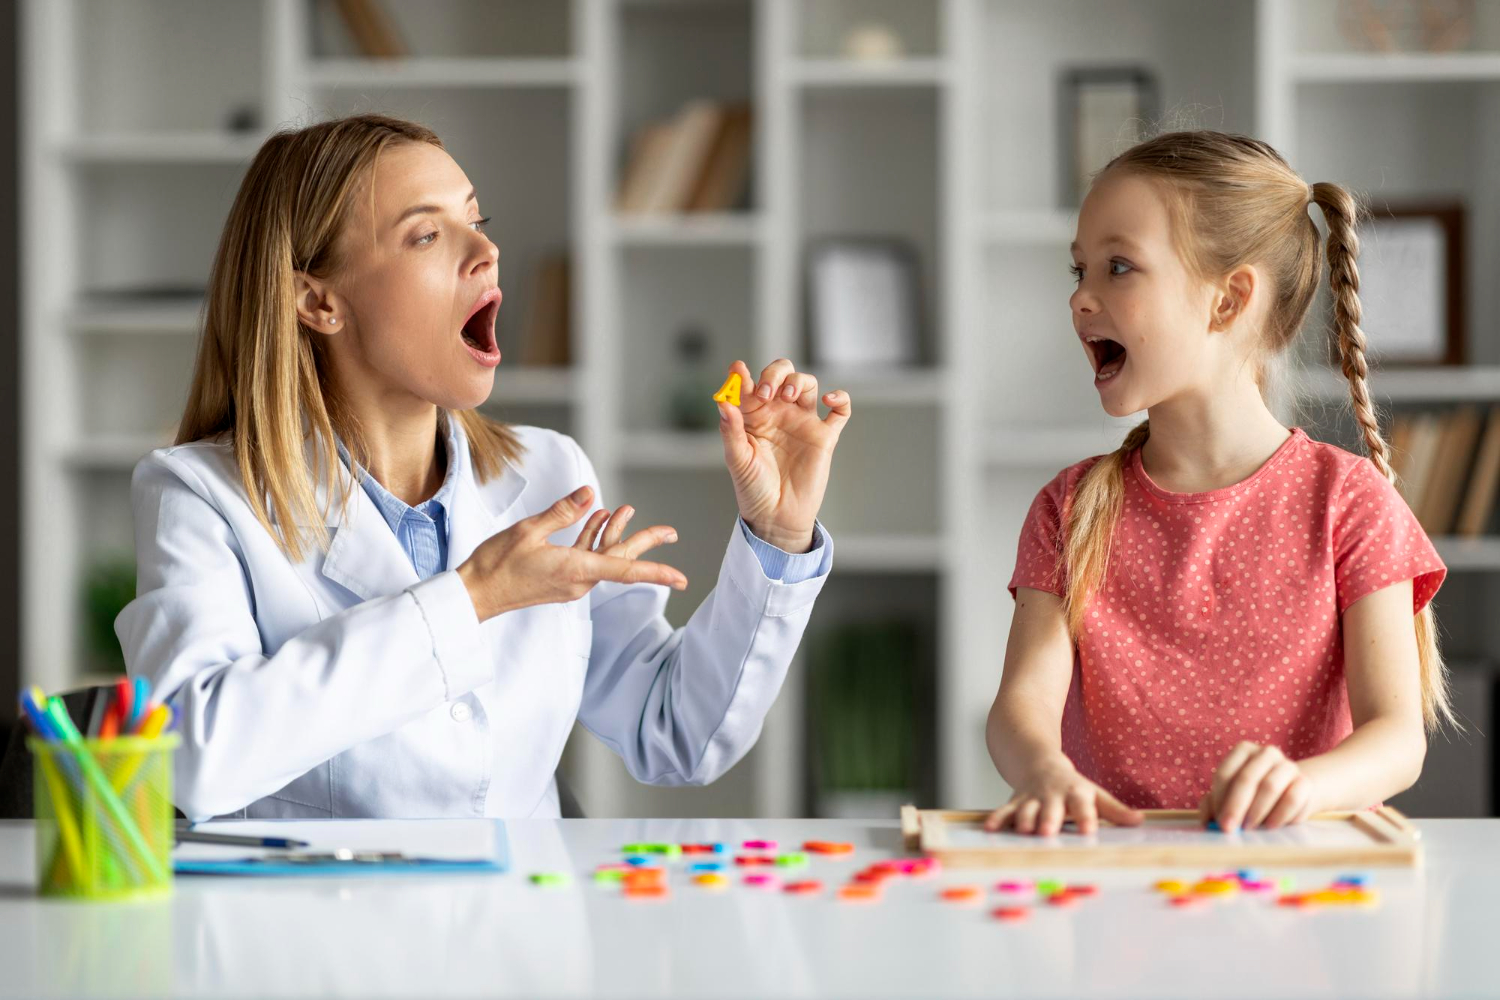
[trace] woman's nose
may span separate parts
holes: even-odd
[[[498,247],[484,234],[476,231],[477,244],[470,260],[470,273],[478,272],[489,266],[496,266],[498,262]]]

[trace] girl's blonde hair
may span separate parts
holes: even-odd
[[[326,279],[346,264],[345,234],[357,185],[370,177],[381,150],[403,143],[426,143],[443,148],[436,134],[419,124],[378,115],[358,115],[276,133],[264,143],[250,165],[227,218],[210,275],[205,304],[204,326],[187,403],[176,437],[177,444],[224,435],[231,441],[245,490],[256,515],[291,560],[302,560],[305,540],[292,525],[307,525],[319,547],[327,547],[326,512],[318,507],[315,478],[321,465],[329,503],[345,508],[351,496],[335,443],[340,439],[361,468],[368,464],[361,430],[330,377],[323,336],[302,325],[296,312],[294,271]],[[466,432],[473,467],[481,482],[499,474],[505,461],[520,457],[521,449],[513,430],[471,410],[452,413]]]
[[[1255,365],[1255,382],[1264,390],[1266,363],[1293,343],[1316,291],[1321,267],[1320,238],[1307,206],[1314,202],[1322,209],[1328,228],[1327,249],[1335,335],[1352,404],[1371,462],[1391,482],[1396,480],[1367,386],[1366,339],[1360,328],[1357,222],[1360,210],[1350,192],[1335,183],[1306,184],[1271,146],[1256,139],[1207,130],[1167,132],[1134,146],[1110,162],[1099,174],[1131,174],[1160,182],[1173,220],[1174,240],[1190,272],[1203,280],[1215,280],[1250,262],[1264,267],[1272,301]],[[1063,605],[1074,641],[1082,633],[1086,607],[1105,579],[1114,527],[1123,503],[1125,466],[1130,454],[1149,438],[1149,422],[1143,422],[1129,432],[1120,447],[1094,464],[1080,479],[1063,512],[1065,542],[1059,556],[1059,574],[1067,582]],[[1415,618],[1424,723],[1429,729],[1454,719],[1430,601]]]

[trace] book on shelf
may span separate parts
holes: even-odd
[[[726,211],[739,206],[748,180],[754,119],[749,103],[725,103],[697,100],[689,102],[669,121],[647,123],[634,136],[616,200],[616,209],[623,214],[658,214]]]
[[[1439,414],[1421,413],[1410,418],[1410,452],[1406,464],[1406,474],[1404,479],[1398,482],[1398,486],[1409,507],[1420,517],[1424,492],[1437,452],[1442,430]]]
[[[1483,534],[1494,512],[1498,485],[1500,485],[1500,405],[1491,409],[1475,460],[1472,473],[1455,529],[1455,534],[1468,538],[1477,538]]]
[[[1418,518],[1429,535],[1439,536],[1450,533],[1471,464],[1480,429],[1480,415],[1475,407],[1465,407],[1444,415],[1440,441]]]
[[[753,129],[752,110],[747,102],[726,107],[696,186],[685,209],[690,212],[725,212],[737,207],[748,181]]]
[[[1482,536],[1493,517],[1500,483],[1500,404],[1485,413],[1473,406],[1438,412],[1421,412],[1397,416],[1391,430],[1392,465],[1398,488],[1428,536],[1456,535],[1469,538]]]
[[[337,9],[354,41],[364,56],[379,58],[394,58],[409,55],[408,49],[379,0],[336,0]]]
[[[555,253],[541,258],[533,269],[529,299],[523,326],[520,355],[522,364],[528,366],[566,366],[570,364],[571,288],[570,259],[567,253]]]

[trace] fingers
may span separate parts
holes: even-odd
[[[1037,821],[1041,806],[1040,799],[1030,798],[1023,802],[1016,811],[1015,824],[1016,833],[1030,834],[1036,831]]]
[[[1226,792],[1220,800],[1217,815],[1220,827],[1227,832],[1239,829],[1260,783],[1280,760],[1284,759],[1279,749],[1267,745],[1254,752],[1234,776]]]
[[[1098,790],[1096,804],[1100,818],[1119,826],[1137,826],[1145,820],[1142,811],[1127,806],[1109,792],[1102,788]]]
[[[601,508],[590,515],[573,547],[587,551],[591,551],[595,546],[601,530],[609,518],[609,511]]]
[[[1260,826],[1279,803],[1289,787],[1299,777],[1301,772],[1295,763],[1284,758],[1272,766],[1255,789],[1255,794],[1245,815],[1243,824],[1245,828],[1255,828]]]
[[[729,368],[730,373],[738,373],[741,378],[741,401],[740,408],[743,413],[751,413],[767,403],[759,394],[759,387],[756,381],[752,376],[745,362],[737,359]],[[721,417],[723,412],[723,408],[721,403]]]
[[[1298,775],[1286,788],[1276,806],[1266,818],[1264,824],[1265,829],[1276,829],[1288,824],[1300,822],[1306,819],[1311,810],[1312,792],[1312,781],[1299,771]]]
[[[834,390],[824,395],[824,402],[829,408],[829,412],[824,419],[824,423],[836,431],[841,431],[843,427],[848,421],[852,413],[852,400],[849,394],[842,390]]]
[[[545,511],[517,523],[526,525],[528,529],[547,536],[573,524],[587,512],[592,503],[593,491],[589,486],[583,486],[567,497],[561,498]]]
[[[1090,835],[1097,831],[1098,819],[1094,797],[1087,794],[1085,790],[1078,788],[1068,790],[1065,798],[1066,814],[1075,821],[1079,834]]]
[[[984,828],[992,832],[1003,829],[1012,819],[1016,811],[1018,803],[1013,800],[991,812],[984,822]]]
[[[664,564],[595,553],[583,553],[579,556],[586,561],[582,564],[582,572],[593,581],[608,581],[632,584],[639,583],[658,584],[682,591],[687,585],[687,578],[678,570]]]
[[[783,401],[796,403],[806,409],[816,411],[818,401],[817,396],[818,384],[815,376],[808,373],[793,371],[786,376],[779,394]]]
[[[654,526],[635,533],[624,543],[613,546],[603,554],[630,559],[635,559],[645,552],[660,545],[675,543],[678,539],[677,531],[669,526]]]
[[[1258,744],[1246,741],[1238,744],[1221,762],[1212,779],[1205,807],[1206,819],[1219,819],[1224,798],[1230,782],[1253,753],[1260,749]]]
[[[755,391],[755,397],[764,402],[770,401],[782,392],[783,384],[789,375],[794,373],[795,369],[790,360],[783,358],[774,361],[763,369]]]
[[[751,443],[744,428],[744,418],[742,408],[721,402],[717,404],[720,417],[719,427],[723,443],[726,466],[732,474],[749,466],[754,458],[754,447]]]
[[[601,539],[600,549],[608,549],[618,544],[626,526],[635,514],[634,508],[628,505],[621,505],[610,518]]]
[[[1040,836],[1055,836],[1060,832],[1063,822],[1066,817],[1066,807],[1064,797],[1055,795],[1048,795],[1042,805],[1039,815],[1036,833]]]

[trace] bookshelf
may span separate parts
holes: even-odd
[[[433,126],[477,185],[501,252],[503,362],[488,412],[576,435],[598,467],[607,501],[632,503],[650,523],[675,523],[685,540],[670,553],[693,583],[667,607],[680,625],[712,584],[735,510],[716,432],[675,426],[665,402],[680,381],[674,344],[686,328],[700,329],[711,364],[809,358],[803,272],[808,246],[828,236],[897,235],[917,248],[923,301],[919,365],[816,373],[822,386],[849,388],[858,411],[841,444],[823,516],[838,541],[837,563],[803,645],[876,607],[913,617],[931,699],[921,752],[933,765],[921,793],[951,805],[991,804],[1006,793],[985,752],[981,728],[996,686],[1011,612],[1007,584],[1018,530],[1034,492],[1062,466],[1115,446],[1132,422],[1103,416],[1069,326],[1067,256],[1075,210],[1060,206],[1055,80],[1065,66],[1144,62],[1157,72],[1169,123],[1260,132],[1311,179],[1336,178],[1370,190],[1460,195],[1470,207],[1470,317],[1493,316],[1500,206],[1486,167],[1500,159],[1500,34],[1486,7],[1471,52],[1383,57],[1349,50],[1331,24],[1333,0],[1220,0],[1211,19],[1194,0],[1124,0],[1105,11],[1085,0],[381,0],[409,54],[382,60],[362,56],[330,0],[26,0],[24,23],[23,506],[30,529],[24,542],[23,682],[59,688],[96,670],[80,644],[79,581],[96,560],[130,551],[129,473],[139,456],[169,438],[183,398],[202,305],[188,290],[205,282],[217,232],[245,166],[271,127],[360,110],[406,115]],[[608,751],[587,736],[571,741],[563,764],[591,815],[796,815],[807,811],[806,655],[800,655],[752,753],[719,783],[699,790],[638,787]],[[734,207],[708,212],[633,215],[615,210],[634,135],[694,100],[750,103],[754,120],[746,194]],[[1390,407],[1500,402],[1500,346],[1474,322],[1466,369],[1380,372],[1371,386]],[[1494,658],[1500,639],[1484,610],[1500,566],[1500,545],[1488,538],[1438,540],[1454,571],[1444,624],[1470,660]],[[562,250],[571,255],[571,365],[515,365],[537,262]],[[1337,376],[1307,360],[1276,403],[1282,413],[1336,412],[1345,390]],[[849,32],[877,21],[901,38],[886,58],[859,63],[842,54]]]

